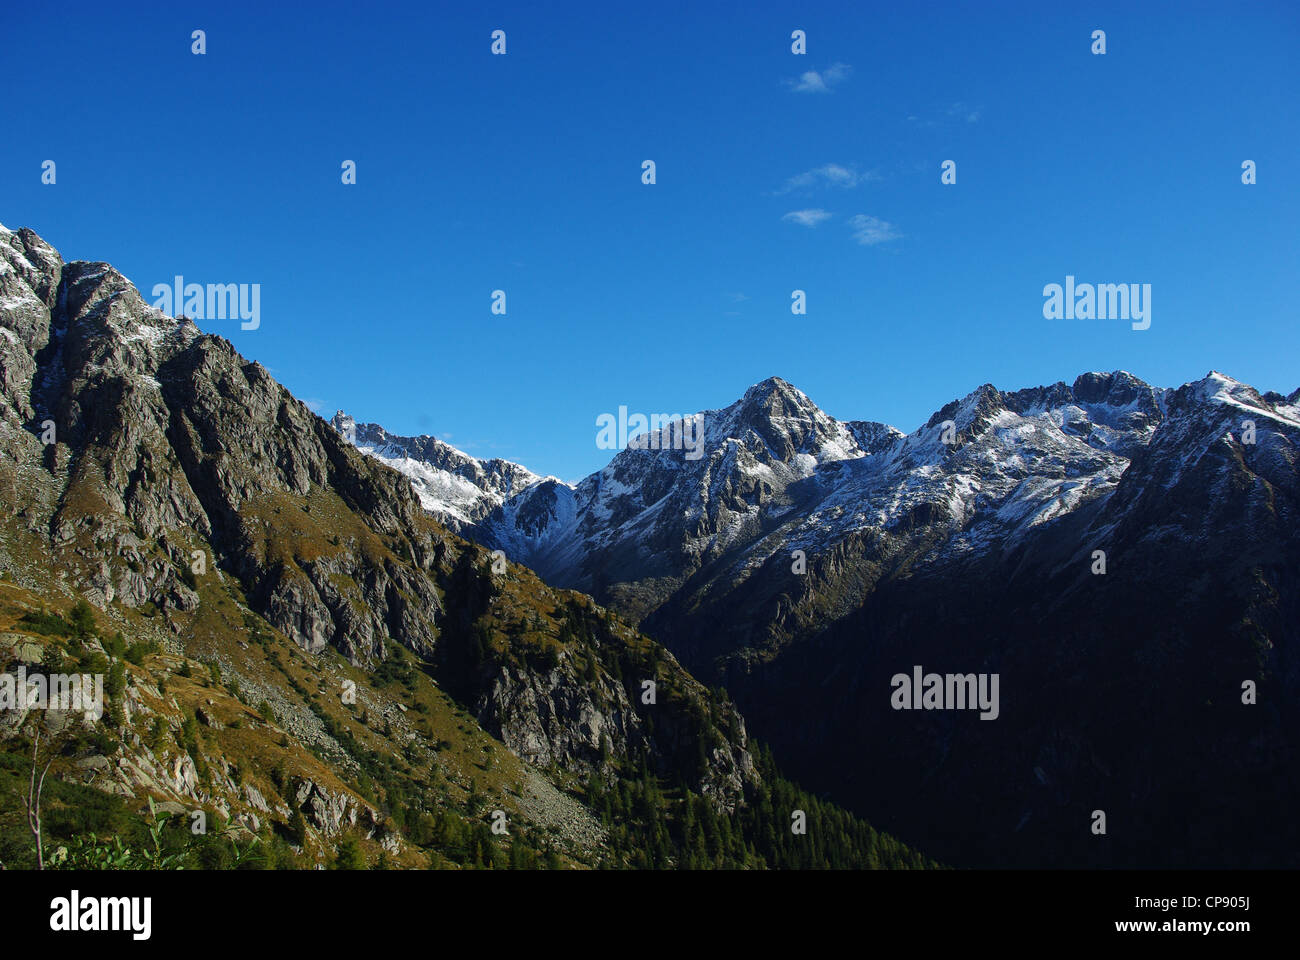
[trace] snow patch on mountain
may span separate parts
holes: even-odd
[[[500,459],[479,460],[433,436],[406,437],[390,434],[377,424],[360,422],[339,410],[331,421],[332,426],[362,452],[383,462],[407,476],[423,507],[453,529],[461,529],[477,522],[510,498],[519,496],[543,481],[561,483],[554,478],[540,477],[518,464]]]

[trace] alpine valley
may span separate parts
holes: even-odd
[[[132,849],[204,866],[611,867],[1275,867],[1300,865],[1297,623],[1300,616],[1300,393],[1262,392],[1218,373],[1170,390],[1117,371],[1007,393],[987,385],[946,405],[909,435],[879,422],[833,419],[790,383],[771,377],[724,409],[703,411],[698,459],[671,442],[634,442],[575,486],[502,460],[478,460],[432,437],[401,437],[341,413],[324,422],[227,341],[153,308],[107,263],[67,262],[28,229],[0,235],[0,667],[107,674],[104,720],[0,711],[0,793],[25,786],[36,728],[60,749],[47,802],[45,856],[59,866],[123,857],[101,834],[134,837]],[[985,709],[898,709],[890,679],[922,668],[975,681],[999,702]],[[13,867],[35,862],[20,803],[0,805],[0,860]],[[214,827],[198,842],[166,822],[199,809]]]
[[[1264,393],[1216,372],[1176,389],[1155,387],[1119,370],[1007,393],[987,384],[942,408],[910,435],[876,421],[837,421],[783,379],[766,379],[725,409],[703,411],[704,455],[694,460],[654,438],[631,443],[602,470],[571,486],[501,461],[477,461],[435,439],[397,437],[340,413],[333,420],[362,450],[410,476],[425,508],[461,534],[530,567],[549,583],[585,591],[667,646],[698,679],[725,687],[784,770],[948,863],[985,866],[1247,867],[1300,865],[1300,832],[1288,812],[1300,799],[1296,709],[1300,701],[1300,393]],[[891,679],[922,664],[950,674],[1000,677],[1001,706],[995,723],[965,711],[898,712],[890,705]],[[1093,833],[1097,810],[1106,816],[1105,834]]]

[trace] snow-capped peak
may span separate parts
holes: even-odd
[[[1137,451],[1150,446],[1169,417],[1185,422],[1208,402],[1244,406],[1283,422],[1298,414],[1296,405],[1282,396],[1266,402],[1251,388],[1218,374],[1175,391],[1151,386],[1126,371],[1084,373],[1073,381],[1005,393],[986,383],[947,404],[911,434],[871,421],[838,421],[787,381],[773,376],[753,386],[731,405],[684,418],[702,423],[703,443],[697,451],[666,444],[628,444],[602,469],[573,486],[533,474],[515,463],[476,460],[432,437],[395,438],[373,424],[354,425],[357,446],[410,476],[426,508],[466,534],[506,552],[559,585],[598,591],[612,570],[629,583],[674,576],[720,558],[740,572],[785,549],[823,550],[854,532],[944,528],[933,549],[952,557],[1014,542],[1038,526],[1110,497]],[[335,426],[354,422],[340,412]]]
[[[330,421],[335,430],[362,452],[386,463],[408,476],[424,508],[456,529],[478,522],[506,500],[549,478],[540,477],[518,464],[499,459],[480,460],[431,435],[405,437],[390,434],[376,423],[360,423],[340,409]]]

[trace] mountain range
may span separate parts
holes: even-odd
[[[910,434],[872,421],[836,421],[787,381],[770,377],[725,409],[703,411],[703,456],[693,460],[665,441],[632,442],[603,469],[573,486],[500,461],[479,462],[435,440],[394,437],[372,424],[354,426],[357,445],[440,495],[422,497],[426,508],[464,535],[536,570],[546,581],[588,592],[667,646],[701,680],[725,685],[781,762],[807,782],[955,863],[1056,865],[1064,842],[1073,863],[1149,865],[1295,864],[1298,848],[1293,827],[1281,846],[1245,824],[1264,808],[1281,812],[1297,795],[1294,719],[1300,539],[1300,393],[1262,392],[1217,372],[1177,388],[1155,387],[1118,370],[1006,393],[988,384],[944,406]],[[1006,705],[995,724],[894,712],[889,705],[890,678],[919,664],[952,671],[999,671]],[[1126,842],[1104,842],[1082,828],[1096,809],[1127,826]],[[1242,703],[1248,681],[1260,700]]]
[[[303,867],[343,860],[342,842],[395,866],[1026,866],[1295,866],[1300,860],[1296,642],[1300,615],[1300,393],[1262,392],[1216,372],[1177,388],[1154,387],[1121,370],[1007,393],[987,384],[941,408],[911,434],[871,420],[836,420],[784,379],[767,378],[726,408],[699,413],[700,457],[655,440],[634,442],[575,486],[503,460],[478,460],[433,437],[399,437],[340,413],[326,423],[229,342],[155,309],[108,263],[66,262],[32,230],[0,231],[0,666],[102,670],[111,678],[106,728],[27,712],[0,714],[0,788],[22,784],[24,731],[34,724],[66,741],[50,818],[67,858],[86,850],[86,828],[147,831],[144,800],[208,811],[233,845],[255,838],[279,865]],[[928,673],[997,679],[997,710],[900,709],[896,679]],[[0,863],[28,858],[16,808],[0,813]],[[223,844],[185,854],[222,866]],[[788,829],[796,810],[810,818],[807,834]],[[489,830],[499,811],[516,830]]]

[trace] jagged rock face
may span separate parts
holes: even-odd
[[[657,774],[671,779],[677,765],[694,752],[697,739],[709,736],[699,718],[664,712],[653,730],[647,724],[647,713],[638,711],[628,690],[604,674],[593,681],[575,685],[576,666],[566,663],[548,672],[499,665],[477,705],[477,714],[485,729],[499,737],[518,756],[544,768],[553,763],[572,770],[577,759],[587,770],[600,771],[602,753],[617,756],[639,756],[646,748],[657,761]],[[727,709],[721,722],[731,733],[715,740],[702,773],[693,779],[700,794],[716,799],[722,808],[732,809],[756,775],[747,747],[747,735],[740,713]],[[671,661],[678,682],[690,684],[702,700],[705,694]]]
[[[600,689],[576,688],[569,682],[568,672],[559,668],[543,673],[501,665],[478,703],[478,713],[516,754],[544,767],[567,756],[582,756],[590,761],[599,757],[603,743],[624,753],[629,745],[639,746],[642,735],[637,717],[622,687],[606,683]],[[612,702],[613,709],[601,709],[599,698]]]
[[[360,807],[354,799],[342,791],[332,791],[304,777],[297,785],[294,801],[299,810],[303,812],[305,820],[328,837],[338,836],[346,826],[357,825]]]
[[[330,430],[256,363],[246,362],[225,339],[201,335],[193,323],[171,319],[144,303],[130,283],[107,264],[65,263],[29,230],[3,235],[6,336],[3,452],[26,480],[36,480],[54,511],[48,518],[32,517],[34,533],[47,523],[52,545],[78,557],[101,605],[115,600],[190,611],[198,600],[181,576],[192,561],[187,541],[195,534],[213,543],[219,564],[236,575],[272,622],[309,650],[333,643],[360,663],[381,657],[389,637],[420,651],[432,647],[439,601],[430,581],[387,556],[400,542],[420,566],[430,565],[442,547],[427,526],[408,484],[360,459]],[[308,518],[284,525],[282,495],[337,500],[364,521],[352,541],[312,543],[309,535],[331,536]],[[42,422],[53,422],[58,443],[41,444]],[[141,554],[142,539],[158,540],[164,556]],[[350,549],[360,540],[378,540],[371,550]]]
[[[50,333],[49,308],[53,306],[63,265],[57,255],[34,234],[26,231],[19,233],[0,233],[0,308],[8,319],[0,336],[0,400],[6,421],[26,422],[34,415],[31,398],[36,370],[36,355],[48,344]]]
[[[583,773],[602,766],[602,736],[615,763],[645,751],[652,765],[689,774],[681,781],[732,806],[756,780],[740,720],[676,714],[709,697],[674,661],[675,682],[689,694],[658,712],[659,731],[651,731],[626,690],[597,665],[590,680],[574,672],[595,655],[572,637],[555,670],[521,669],[508,652],[494,648],[466,669],[461,648],[498,599],[535,632],[558,628],[543,611],[570,603],[518,567],[500,578],[488,571],[484,554],[431,520],[407,478],[359,452],[340,434],[351,425],[341,414],[331,427],[289,394],[263,367],[240,356],[231,343],[148,306],[123,276],[104,263],[65,262],[33,232],[0,230],[0,567],[31,587],[65,575],[97,606],[156,607],[176,634],[202,601],[193,574],[196,563],[236,582],[248,605],[305,650],[315,653],[333,646],[356,665],[374,666],[398,643],[455,676],[448,679],[487,726],[531,760]],[[428,437],[414,451],[433,458],[492,503],[537,477],[502,461],[481,465]],[[336,800],[313,793],[300,801],[328,833],[340,822]],[[708,738],[717,746],[709,763],[694,767],[691,736]],[[498,625],[522,635],[521,625],[503,614]],[[360,436],[395,447],[376,431],[363,429]]]

